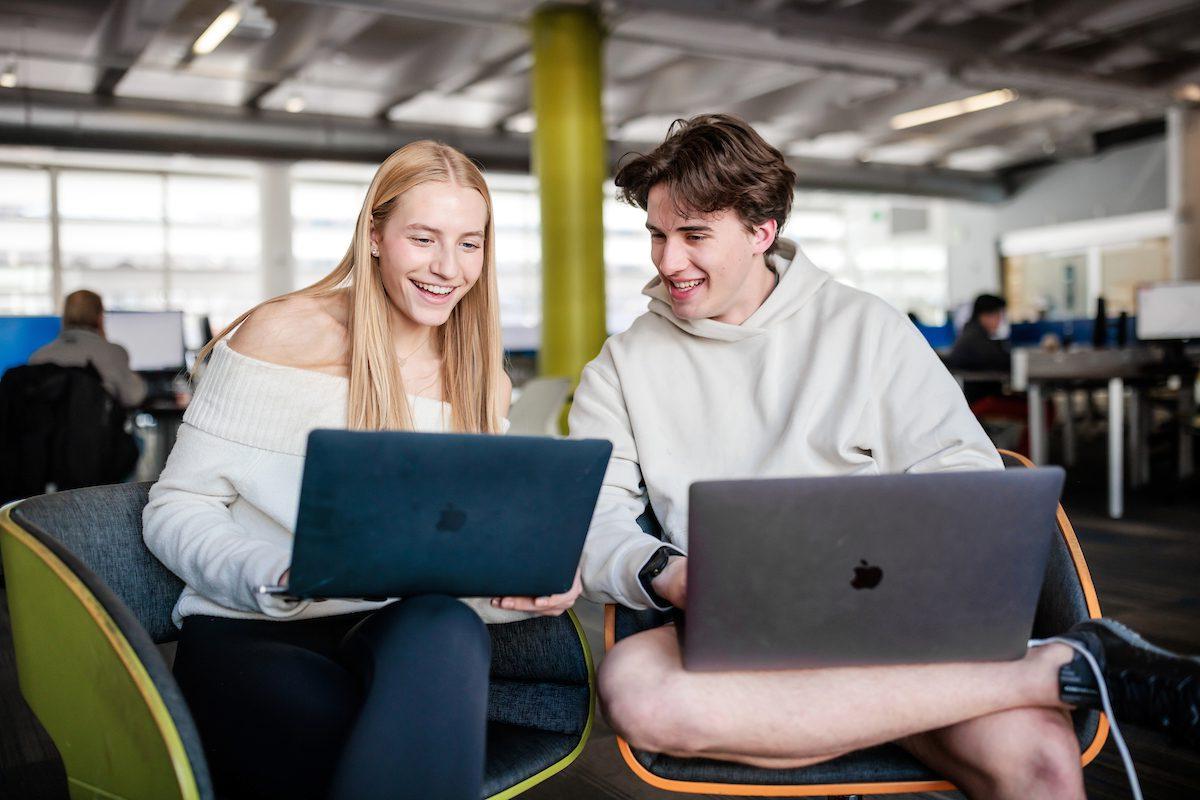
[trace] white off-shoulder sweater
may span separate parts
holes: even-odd
[[[149,549],[186,584],[172,614],[177,626],[189,614],[258,619],[299,619],[371,610],[387,603],[354,600],[292,601],[256,593],[257,586],[276,583],[289,565],[308,432],[316,428],[345,428],[348,382],[341,377],[278,365],[247,357],[221,341],[214,350],[180,428],[174,448],[143,512],[143,537]],[[409,395],[415,430],[435,432],[449,428],[449,406],[441,401]],[[492,608],[486,599],[464,599],[487,623],[507,622],[527,618],[527,614]]]

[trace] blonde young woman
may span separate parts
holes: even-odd
[[[307,433],[316,427],[500,433],[512,390],[502,366],[490,198],[482,174],[462,153],[436,142],[414,142],[381,164],[367,192],[350,248],[335,271],[314,285],[260,305],[233,321],[201,354],[208,359],[174,449],[143,513],[146,545],[187,584],[173,612],[181,631],[174,671],[198,726],[218,793],[221,797],[477,798],[481,797],[490,641],[483,622],[512,621],[528,612],[557,615],[572,604],[579,588],[560,596],[469,601],[427,595],[389,604],[348,600],[292,601],[256,593],[258,585],[286,582]]]

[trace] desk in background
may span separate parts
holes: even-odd
[[[1027,391],[1031,458],[1037,465],[1047,463],[1047,442],[1042,395],[1044,391],[1081,388],[1086,389],[1107,388],[1108,406],[1108,482],[1109,516],[1115,519],[1123,515],[1125,408],[1125,391],[1130,390],[1131,475],[1135,484],[1140,485],[1149,478],[1149,454],[1145,440],[1149,419],[1144,393],[1147,388],[1164,384],[1173,377],[1178,379],[1177,410],[1179,417],[1179,474],[1182,479],[1192,473],[1191,419],[1195,413],[1195,381],[1198,367],[1194,360],[1171,357],[1160,347],[1140,347],[1127,349],[1070,351],[1053,353],[1034,349],[1014,350],[1012,382],[1013,389]],[[1069,412],[1064,422],[1071,425]]]
[[[151,397],[135,409],[135,425],[144,445],[143,451],[137,467],[135,479],[139,481],[157,481],[174,444],[190,397],[184,398]]]

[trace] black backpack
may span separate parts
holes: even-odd
[[[48,484],[65,489],[119,482],[131,472],[139,456],[132,436],[125,430],[126,414],[114,397],[105,390],[99,375],[91,364],[85,367],[60,367],[51,363],[11,368],[0,379],[0,502],[44,493]]]

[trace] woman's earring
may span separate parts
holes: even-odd
[[[379,256],[379,252],[377,246],[372,245],[370,251],[372,256],[377,258]]]

